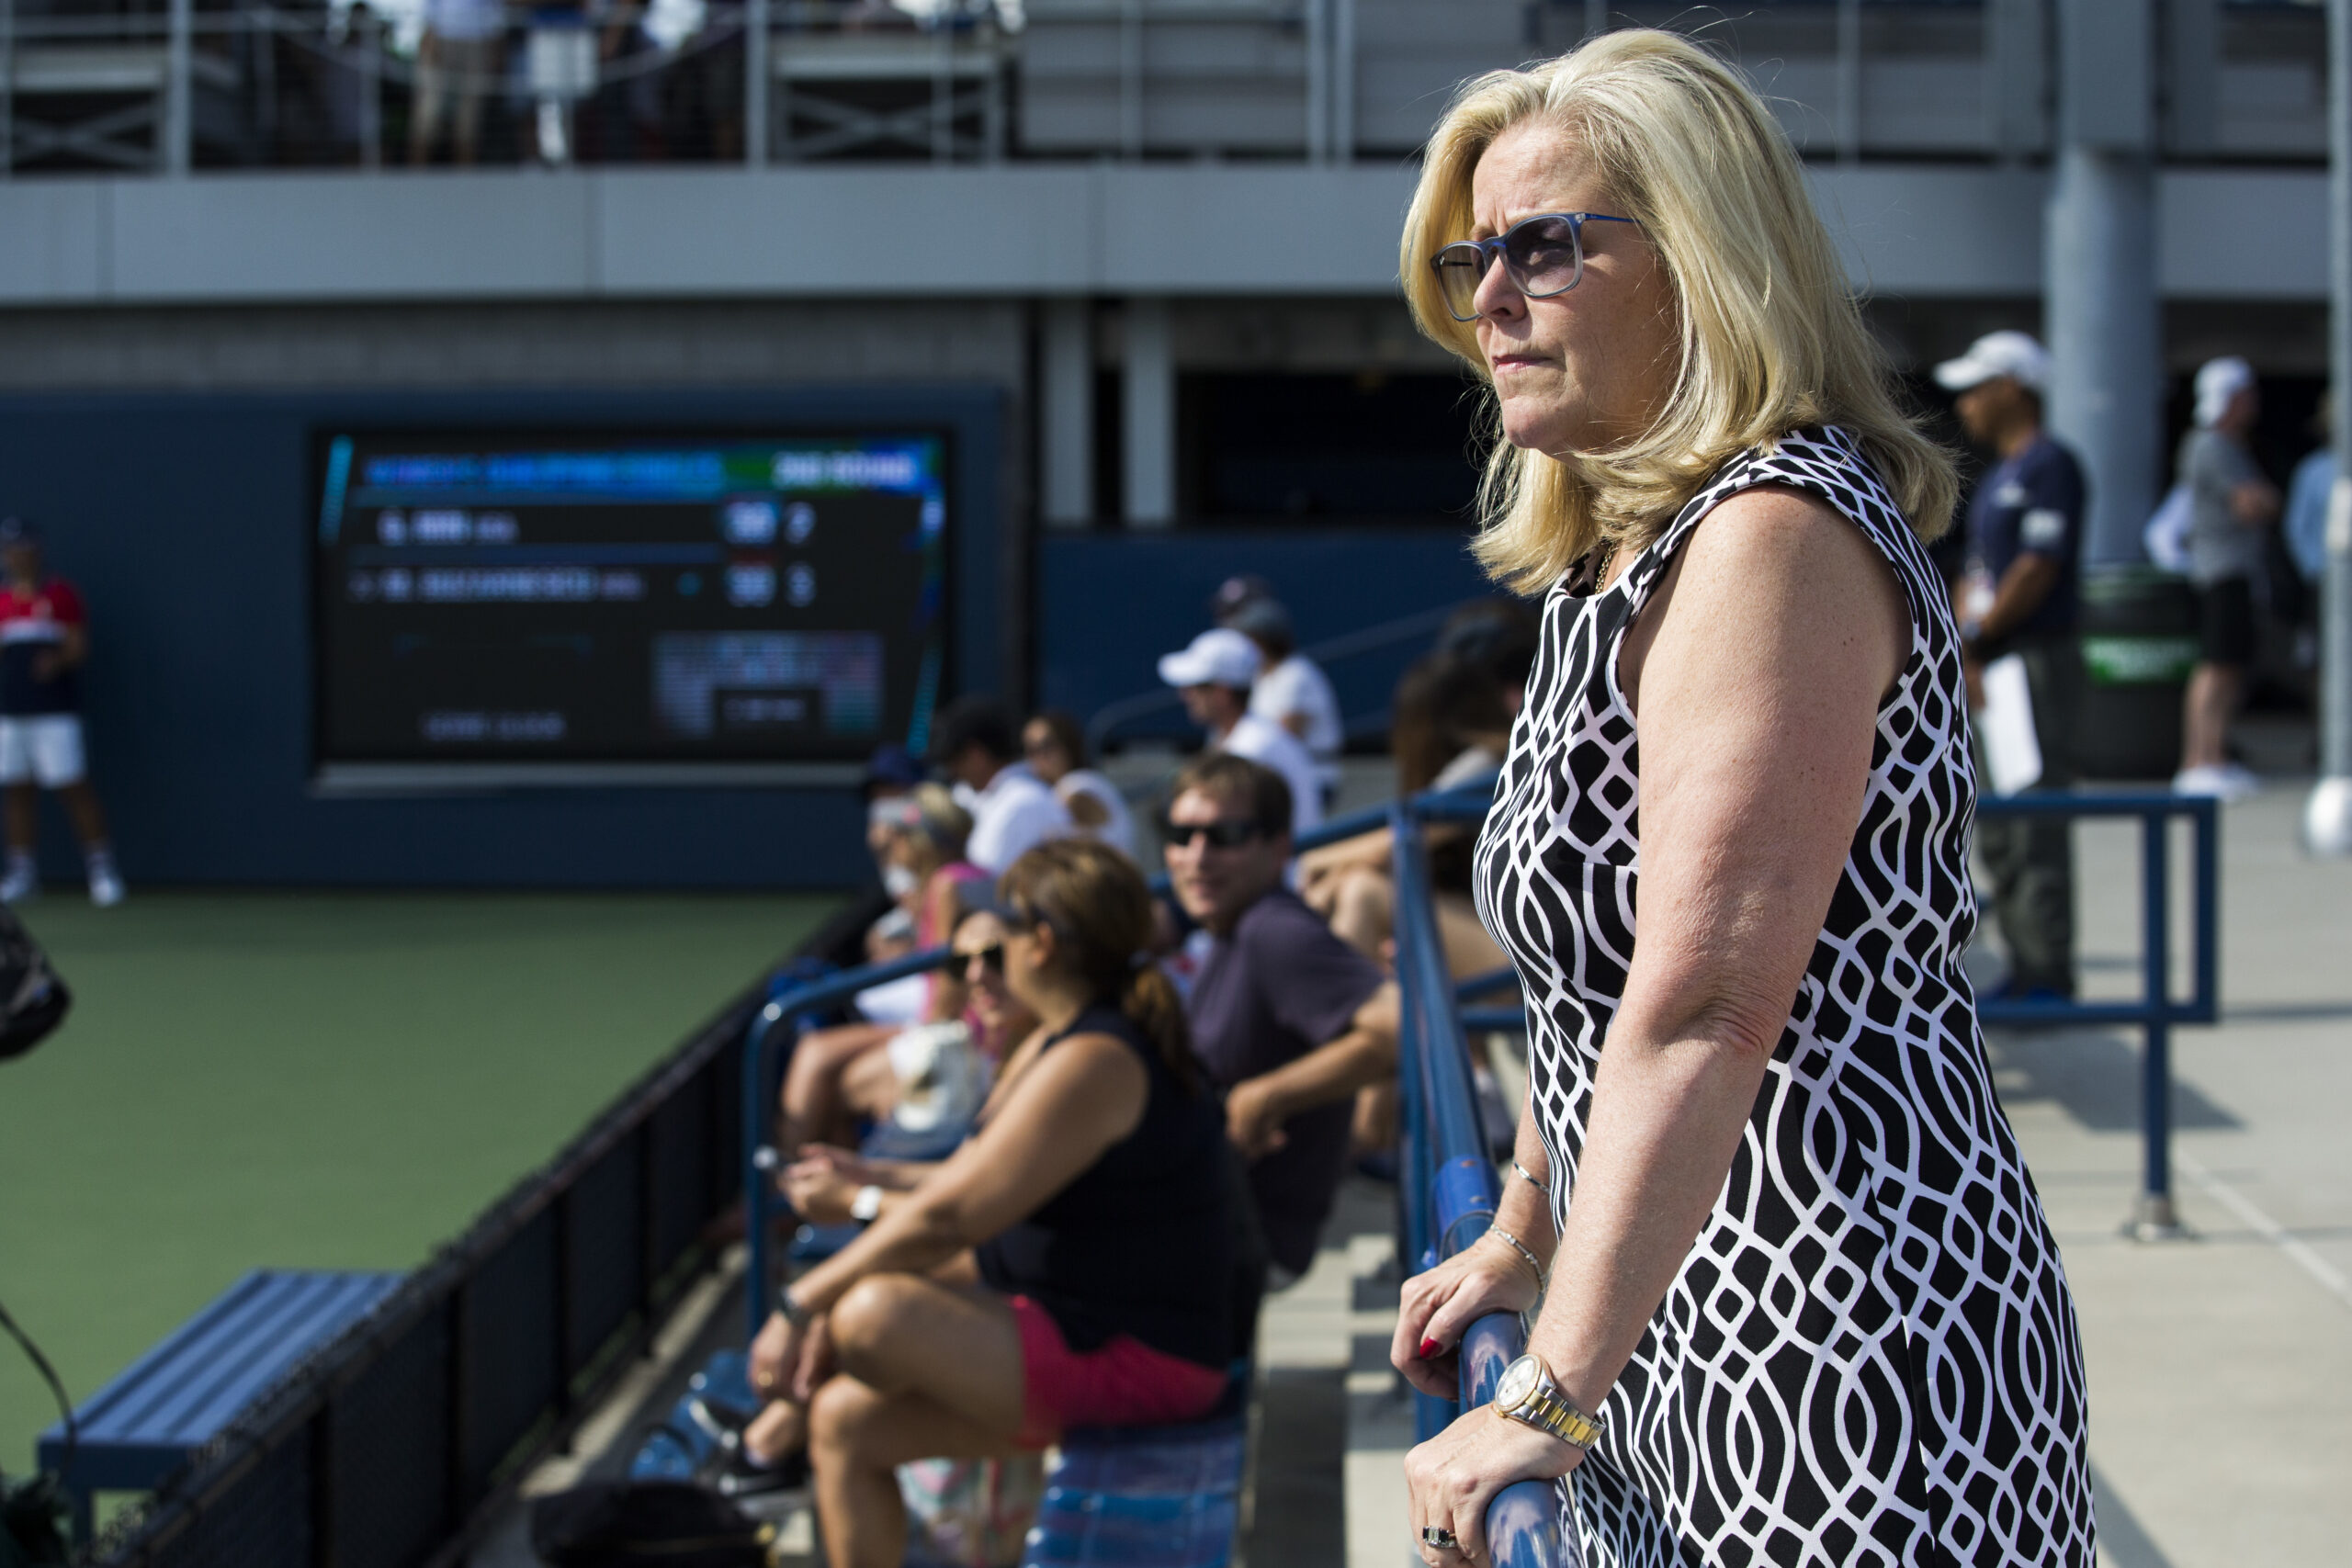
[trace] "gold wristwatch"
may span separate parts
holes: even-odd
[[[1508,1364],[1498,1381],[1492,1407],[1498,1416],[1522,1422],[1582,1450],[1589,1450],[1602,1433],[1601,1424],[1575,1406],[1561,1393],[1544,1362],[1531,1352]]]

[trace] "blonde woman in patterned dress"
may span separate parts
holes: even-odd
[[[1500,423],[1480,551],[1498,579],[1544,598],[1543,643],[1476,861],[1479,914],[1520,970],[1530,1013],[1532,1089],[1495,1233],[1406,1285],[1394,1360],[1419,1388],[1451,1396],[1459,1336],[1485,1312],[1534,1308],[1530,1356],[1502,1380],[1515,1412],[1474,1409],[1408,1458],[1411,1525],[1431,1568],[1482,1561],[1485,1506],[1507,1483],[1556,1478],[1589,1564],[2091,1564],[2084,1376],[2073,1304],[2050,1231],[1994,1090],[1962,956],[1976,920],[1965,861],[1974,800],[1957,634],[1922,543],[1947,525],[1955,494],[1948,462],[1898,412],[1793,153],[1770,114],[1731,68],[1671,34],[1605,34],[1558,61],[1473,82],[1432,137],[1402,248],[1407,291],[1421,326],[1489,380]]]

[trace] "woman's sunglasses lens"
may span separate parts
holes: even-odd
[[[993,974],[1001,975],[1004,969],[1004,947],[1000,942],[967,954],[967,964],[973,960],[978,960],[985,969]]]
[[[1437,255],[1434,265],[1442,294],[1452,315],[1458,320],[1468,321],[1476,318],[1475,299],[1487,259],[1474,245],[1449,246]]]
[[[1543,217],[1520,225],[1510,231],[1505,245],[1506,263],[1514,282],[1532,298],[1565,292],[1577,282],[1579,268],[1579,242],[1576,225],[1566,217]]]

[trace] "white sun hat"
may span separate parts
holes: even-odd
[[[1256,645],[1242,632],[1222,626],[1200,633],[1184,649],[1163,656],[1157,668],[1164,683],[1178,687],[1211,684],[1247,690],[1257,679],[1263,659]]]

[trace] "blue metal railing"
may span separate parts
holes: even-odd
[[[1488,808],[1491,785],[1404,802],[1391,811],[1396,970],[1402,1000],[1400,1078],[1406,1261],[1414,1271],[1429,1269],[1476,1241],[1491,1225],[1500,1193],[1478,1111],[1467,1043],[1436,921],[1423,820],[1476,821]],[[1489,1505],[1486,1524],[1490,1558],[1500,1568],[1549,1568],[1571,1560],[1551,1483],[1528,1480],[1506,1488]],[[1415,1392],[1417,1438],[1431,1438],[1464,1410],[1490,1401],[1501,1371],[1525,1349],[1525,1328],[1517,1314],[1497,1312],[1473,1323],[1459,1344],[1459,1401],[1447,1401]]]
[[[2178,1233],[2170,1171],[2171,1104],[2170,1030],[2179,1024],[2212,1024],[2219,1017],[2218,916],[2219,817],[2217,803],[2210,798],[2151,792],[2100,794],[2053,791],[1979,798],[1978,818],[2136,818],[2141,826],[2142,896],[2142,995],[2123,1000],[1984,998],[1977,1003],[1979,1020],[1988,1025],[2063,1026],[2127,1025],[2142,1029],[2145,1043],[2142,1062],[2143,1189],[2132,1224],[2145,1235]],[[2171,958],[2172,862],[2169,824],[2181,818],[2192,824],[2192,990],[2187,998],[2174,998]],[[1521,1006],[1464,1008],[1460,1018],[1468,1030],[1524,1032],[1525,1021]],[[1464,1001],[1512,987],[1514,976],[1507,969],[1466,980],[1453,989]]]

